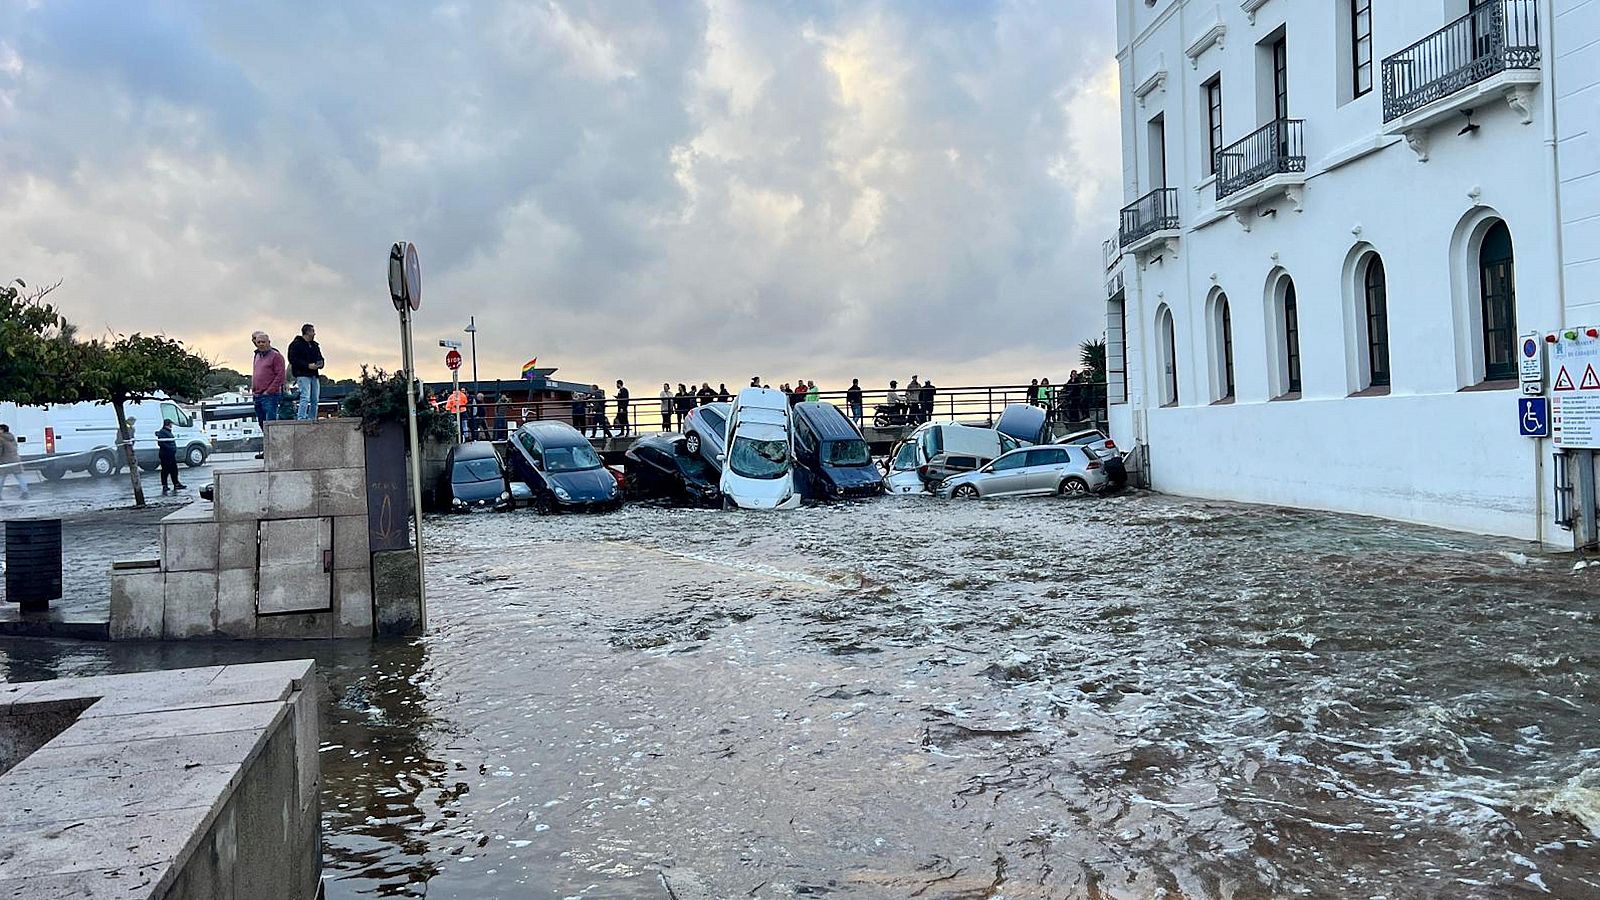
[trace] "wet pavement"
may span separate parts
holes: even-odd
[[[831,896],[955,898],[1600,897],[1600,652],[1595,641],[1600,570],[1530,553],[1524,545],[1357,518],[1133,495],[1081,501],[1047,499],[955,504],[908,498],[774,515],[640,508],[603,516],[490,515],[430,520],[430,635],[399,644],[95,645],[39,640],[0,640],[0,674],[15,680],[262,658],[317,657],[327,681],[323,756],[327,896],[702,898]]]

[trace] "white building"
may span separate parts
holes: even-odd
[[[1172,493],[1353,512],[1570,545],[1571,535],[1552,525],[1553,446],[1517,434],[1517,335],[1600,321],[1600,0],[1258,0],[1118,0],[1125,203],[1107,269],[1111,425],[1118,442],[1145,445],[1153,487]]]

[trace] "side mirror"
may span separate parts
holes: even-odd
[[[716,454],[716,458],[718,462],[725,462],[727,457],[726,453],[720,452]]]

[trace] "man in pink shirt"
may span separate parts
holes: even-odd
[[[257,419],[264,429],[264,423],[277,420],[280,402],[285,389],[287,368],[285,360],[281,353],[272,347],[269,335],[261,330],[252,333],[252,341],[255,346],[251,386]]]

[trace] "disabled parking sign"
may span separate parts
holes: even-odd
[[[1518,399],[1518,422],[1520,435],[1526,437],[1545,438],[1550,436],[1550,428],[1549,399],[1542,397],[1525,397]]]

